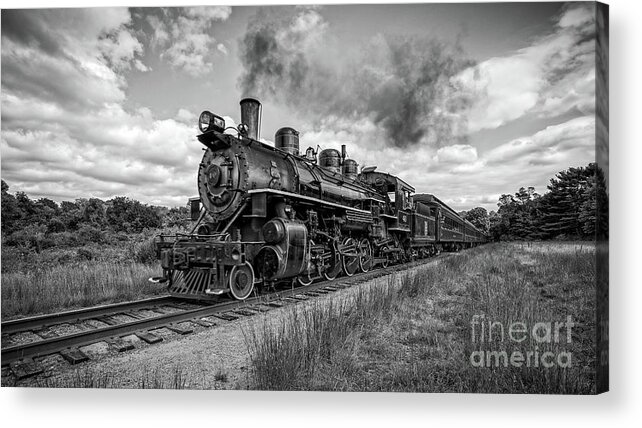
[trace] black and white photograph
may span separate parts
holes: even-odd
[[[602,2],[572,2],[146,6],[1,8],[1,279],[2,387],[38,389],[322,391],[335,392],[594,395],[609,391],[609,6]]]

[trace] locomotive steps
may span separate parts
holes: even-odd
[[[119,354],[127,351],[146,349],[157,342],[171,342],[179,337],[193,333],[200,333],[218,326],[233,325],[240,318],[247,318],[259,313],[316,299],[322,296],[334,294],[341,290],[398,272],[405,272],[448,256],[444,255],[434,258],[359,274],[330,281],[324,281],[251,298],[243,302],[233,301],[210,306],[163,297],[72,311],[2,323],[2,385],[33,381],[69,370],[71,366],[91,360],[104,360],[106,356],[117,358]]]

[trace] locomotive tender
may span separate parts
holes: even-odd
[[[224,119],[207,111],[200,115],[198,140],[206,147],[198,172],[199,198],[190,199],[192,219],[197,222],[191,234],[159,235],[156,245],[164,275],[150,280],[167,283],[170,295],[213,301],[226,292],[239,301],[245,299],[257,288],[273,287],[282,282],[306,285],[319,278],[333,279],[342,274],[349,276],[381,266],[436,254],[443,250],[456,250],[486,242],[485,235],[434,196],[426,194],[413,196],[414,188],[399,178],[370,166],[358,172],[356,161],[347,158],[345,150],[325,149],[319,153],[312,147],[300,154],[298,132],[291,128],[281,128],[275,133],[275,147],[259,142],[261,103],[251,97],[241,100],[241,124],[236,128],[226,128]],[[236,135],[225,133],[229,129],[235,131]]]

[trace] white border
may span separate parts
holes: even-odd
[[[54,390],[2,388],[0,392],[0,420],[7,426],[85,426],[106,427],[135,425],[160,427],[231,426],[259,425],[264,426],[381,426],[402,427],[431,425],[435,427],[580,426],[584,427],[630,425],[642,419],[640,356],[642,338],[638,314],[642,312],[642,284],[639,279],[642,205],[640,201],[641,124],[642,74],[642,9],[640,0],[611,0],[610,5],[610,129],[611,299],[611,392],[597,397],[491,395],[356,393],[294,393],[104,390]],[[190,4],[271,4],[265,1],[237,1],[133,0],[98,0],[97,5],[152,6]],[[29,0],[0,0],[0,8],[51,7],[50,2]],[[55,7],[86,6],[80,1],[57,1]],[[279,0],[278,4],[329,3],[333,2]]]

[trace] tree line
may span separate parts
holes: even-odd
[[[498,210],[488,213],[483,207],[477,207],[469,211],[460,213],[466,219],[481,230],[487,233],[495,240],[597,239],[608,238],[608,195],[603,171],[593,162],[584,167],[573,167],[557,173],[550,181],[545,194],[539,195],[533,187],[521,187],[515,194],[502,194],[498,202]]]
[[[44,247],[81,245],[88,242],[118,241],[118,235],[141,233],[145,230],[176,227],[185,228],[189,226],[189,212],[187,206],[171,208],[149,205],[121,196],[104,201],[97,198],[84,198],[59,203],[47,198],[32,200],[23,192],[9,193],[9,186],[2,180],[1,216],[3,244],[35,248],[37,252]],[[573,167],[558,173],[550,181],[545,194],[539,195],[533,187],[521,187],[515,194],[502,194],[498,202],[498,210],[489,212],[481,206],[459,214],[496,240],[594,239],[608,237],[608,199],[603,171],[593,163],[584,167]]]
[[[120,196],[104,201],[97,198],[81,198],[74,201],[64,201],[59,204],[48,198],[30,199],[26,193],[19,191],[14,194],[9,193],[9,186],[2,180],[1,212],[3,245],[21,245],[39,250],[43,247],[81,245],[88,242],[102,242],[113,235],[141,233],[145,230],[169,227],[185,227],[189,222],[189,212],[186,206],[171,208],[147,205],[132,199]]]

